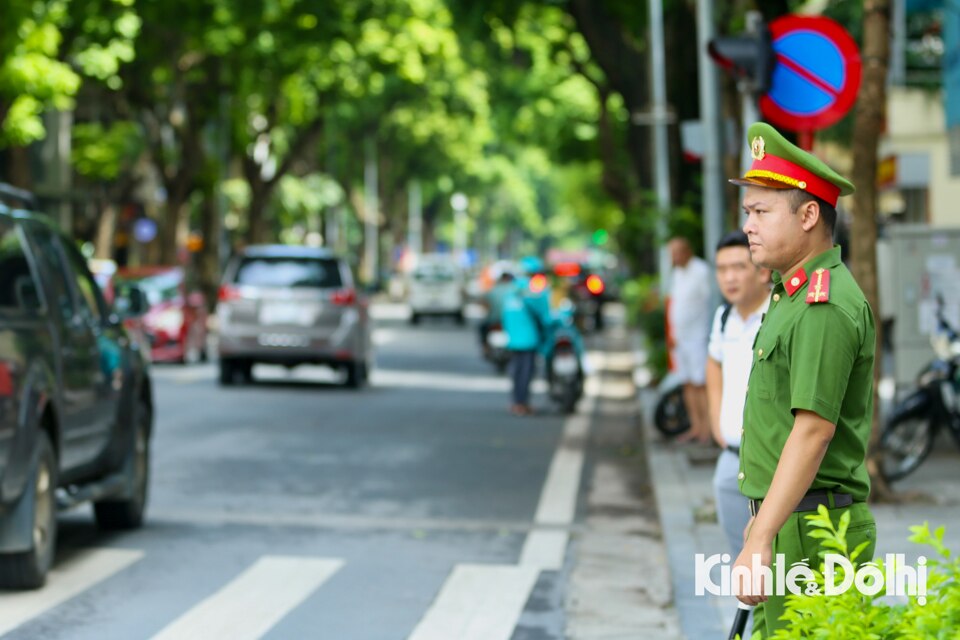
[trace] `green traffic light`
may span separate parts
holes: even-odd
[[[609,238],[609,233],[604,229],[597,229],[593,234],[592,238],[594,244],[600,246],[604,245],[608,242]]]

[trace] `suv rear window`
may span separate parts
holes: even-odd
[[[456,273],[453,268],[445,265],[424,265],[417,268],[414,272],[414,278],[416,281],[429,283],[450,282],[456,280]]]
[[[337,259],[278,257],[245,257],[241,261],[234,280],[235,284],[249,286],[272,287],[322,288],[337,288],[343,285]]]

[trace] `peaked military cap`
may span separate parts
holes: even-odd
[[[756,122],[749,127],[747,137],[751,147],[752,165],[742,178],[730,179],[731,183],[743,186],[757,186],[779,189],[801,189],[835,206],[840,195],[851,195],[855,190],[854,185],[812,154],[801,149],[784,138],[776,129],[764,122]]]

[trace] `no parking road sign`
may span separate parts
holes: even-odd
[[[835,21],[825,17],[788,15],[774,20],[769,26],[772,46],[776,60],[768,92],[760,98],[759,106],[765,118],[777,127],[800,132],[809,132],[830,126],[842,118],[855,103],[861,80],[861,62],[858,48],[849,33]]]

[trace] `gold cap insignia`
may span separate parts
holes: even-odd
[[[762,136],[758,136],[753,139],[751,146],[751,155],[754,160],[762,160],[765,156],[765,142]]]

